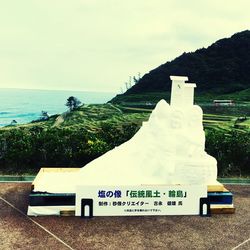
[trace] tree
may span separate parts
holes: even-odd
[[[49,115],[47,111],[41,111],[41,116],[40,120],[48,120],[49,119]]]
[[[140,81],[141,77],[140,71],[139,73],[138,71],[138,76],[136,77],[137,76],[133,76],[134,85],[135,84],[136,84]]]
[[[14,126],[18,123],[17,122],[16,120],[11,120],[13,121],[9,124],[12,126]]]
[[[75,109],[80,106],[81,102],[79,99],[73,96],[70,96],[67,100],[66,104],[65,104],[68,108],[69,106],[70,111],[74,110]]]

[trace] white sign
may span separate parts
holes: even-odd
[[[81,185],[76,187],[76,216],[85,216],[92,211],[93,216],[129,216],[152,215],[199,215],[200,198],[207,197],[207,185],[180,185],[138,186],[87,186]]]

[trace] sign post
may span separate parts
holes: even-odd
[[[143,185],[139,186],[88,186],[81,185],[76,187],[76,216],[88,217],[97,216],[123,216],[166,215],[200,215],[200,198],[207,198],[207,186],[203,185],[167,185],[147,186]],[[86,214],[86,206],[87,208],[88,214]]]

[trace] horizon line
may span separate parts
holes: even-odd
[[[0,87],[0,91],[1,89],[16,90],[32,90],[49,91],[70,91],[74,92],[76,91],[81,92],[85,92],[102,93],[109,93],[114,94],[117,92],[113,91],[115,92],[109,91],[105,91],[89,90],[83,90],[75,89],[77,90],[69,89],[48,89],[32,88],[23,88],[7,87]]]

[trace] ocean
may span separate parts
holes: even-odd
[[[8,125],[14,120],[19,124],[23,124],[28,123],[41,117],[41,111],[46,111],[49,115],[58,114],[67,111],[65,104],[68,97],[73,96],[77,97],[82,103],[87,104],[99,104],[107,102],[115,96],[115,93],[94,92],[72,91],[43,90],[35,90],[13,89],[0,89],[0,127]]]

